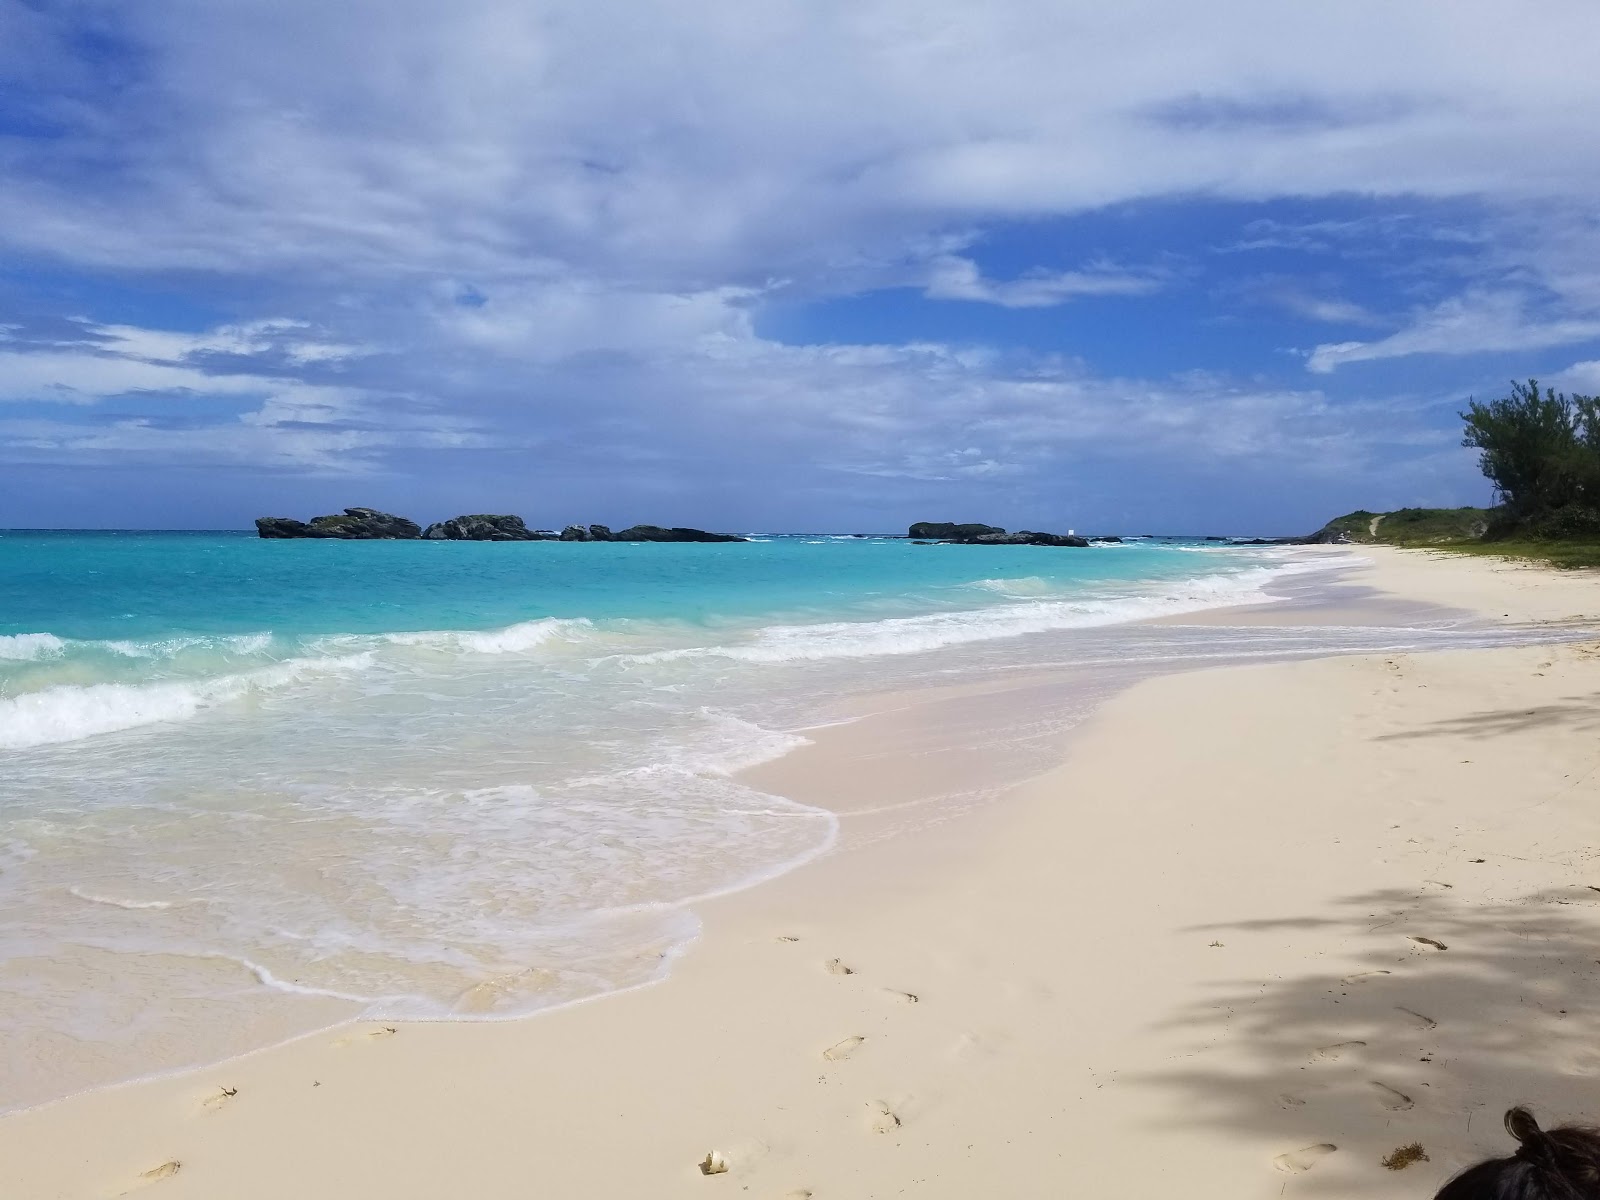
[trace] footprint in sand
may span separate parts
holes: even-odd
[[[1276,1096],[1276,1102],[1281,1108],[1288,1109],[1302,1107],[1306,1104],[1306,1100],[1300,1097],[1288,1093],[1284,1093]]]
[[[1275,1169],[1286,1174],[1299,1174],[1309,1171],[1321,1160],[1336,1151],[1337,1147],[1330,1143],[1319,1143],[1297,1150],[1277,1155],[1271,1162]]]
[[[920,998],[917,994],[891,989],[883,989],[883,994],[888,998],[896,1002],[904,1004],[916,1004],[920,1002]]]
[[[1441,951],[1449,949],[1445,944],[1437,940],[1427,937],[1412,935],[1408,939],[1430,949]]]
[[[798,936],[788,935],[780,935],[775,939],[779,942],[784,943],[795,943],[801,940]]]
[[[839,1061],[852,1057],[864,1043],[865,1038],[860,1036],[852,1036],[844,1039],[823,1051],[822,1057],[829,1061]]]
[[[1406,1111],[1414,1107],[1414,1100],[1404,1093],[1377,1081],[1371,1081],[1370,1086],[1376,1093],[1380,1103],[1385,1110],[1392,1112]]]
[[[1345,977],[1340,981],[1346,984],[1364,983],[1373,981],[1378,977],[1390,975],[1391,971],[1384,969],[1377,969],[1357,973]]]
[[[342,1047],[359,1044],[394,1035],[397,1031],[396,1027],[384,1026],[375,1028],[359,1030],[338,1039],[331,1043],[334,1047]]]
[[[1403,1006],[1396,1006],[1396,1010],[1411,1018],[1422,1030],[1432,1030],[1438,1027],[1437,1020]]]
[[[203,1108],[213,1110],[221,1107],[226,1104],[238,1094],[238,1087],[220,1087],[205,1097],[201,1103]]]
[[[1354,1040],[1333,1044],[1316,1049],[1313,1053],[1313,1058],[1320,1061],[1334,1061],[1339,1059],[1349,1052],[1366,1046],[1365,1041]]]
[[[824,965],[826,971],[831,974],[842,976],[851,975],[855,973],[854,969],[846,965],[839,959],[835,958],[827,961]]]
[[[181,1168],[181,1163],[177,1160],[168,1160],[160,1165],[140,1173],[133,1188],[118,1194],[127,1195],[131,1191],[139,1190],[148,1185],[169,1178],[178,1173]]]
[[[901,1126],[901,1119],[885,1101],[875,1100],[868,1103],[870,1130],[875,1133],[888,1133]]]

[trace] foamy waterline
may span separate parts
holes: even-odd
[[[746,641],[652,652],[634,656],[638,662],[664,662],[676,659],[719,657],[753,663],[770,663],[917,654],[960,645],[1043,633],[1114,625],[1233,606],[1268,603],[1277,599],[1264,588],[1279,577],[1322,568],[1328,564],[1308,563],[1255,568],[1231,574],[1213,574],[1154,585],[1154,594],[1047,600],[1033,599],[969,610],[874,620],[769,626],[755,631]],[[1027,577],[1017,580],[982,579],[969,586],[1012,595],[1023,589],[1040,589],[1044,582]]]
[[[142,727],[186,721],[252,694],[264,694],[329,675],[363,671],[398,653],[433,653],[446,656],[535,656],[560,645],[579,652],[592,645],[595,660],[615,657],[607,627],[588,619],[551,617],[485,630],[431,630],[315,636],[286,649],[269,633],[90,642],[64,639],[45,631],[0,637],[0,659],[55,664],[101,654],[159,664],[202,652],[205,662],[235,669],[145,682],[68,683],[0,698],[0,748],[15,749],[64,743]],[[756,664],[914,654],[983,641],[1128,622],[1273,599],[1263,589],[1274,578],[1327,565],[1315,562],[1282,564],[1146,584],[1147,593],[1049,598],[1052,585],[1040,578],[981,579],[965,586],[1004,597],[1002,602],[973,609],[864,620],[759,626],[736,642],[625,653],[622,659],[643,664],[718,657]],[[251,669],[249,659],[268,660]]]
[[[187,720],[207,709],[236,700],[251,693],[271,691],[314,676],[360,670],[370,664],[370,655],[349,655],[336,657],[297,659],[243,673],[195,681],[167,681],[139,684],[109,683],[57,686],[0,700],[0,748],[15,749],[73,741],[148,725]]]

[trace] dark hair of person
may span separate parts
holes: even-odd
[[[1510,1157],[1488,1160],[1467,1169],[1450,1180],[1437,1194],[1435,1200],[1600,1200],[1600,1130],[1568,1124],[1545,1132],[1528,1109],[1516,1106],[1505,1114],[1505,1127],[1518,1144],[1518,1150]]]

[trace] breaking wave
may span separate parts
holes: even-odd
[[[254,671],[199,680],[140,683],[104,683],[57,686],[0,699],[0,748],[15,749],[66,742],[158,723],[185,720],[204,710],[255,692],[269,691],[298,681],[310,675],[358,670],[370,663],[369,656],[355,655],[333,658],[291,660]]]
[[[1209,575],[1157,585],[1152,594],[1091,597],[1081,599],[1025,600],[978,609],[865,621],[769,626],[755,632],[747,641],[717,646],[676,649],[635,656],[642,663],[711,656],[757,663],[768,663],[913,654],[964,644],[1060,630],[1117,624],[1241,604],[1266,603],[1275,599],[1262,589],[1266,583],[1291,569],[1262,567],[1227,575]],[[1027,580],[981,580],[975,585],[997,591],[1034,582]]]

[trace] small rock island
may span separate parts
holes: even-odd
[[[1063,547],[1087,547],[1097,542],[1119,542],[1120,538],[1087,538],[1072,534],[1057,534],[1033,531],[1008,532],[1004,528],[978,523],[918,522],[909,526],[908,537],[914,541],[966,545],[1025,545]]]
[[[282,517],[256,518],[258,537],[265,539],[424,540],[473,541],[688,542],[746,542],[747,538],[684,527],[665,528],[653,525],[636,525],[614,533],[605,525],[569,525],[561,532],[529,529],[521,516],[505,514],[465,514],[423,527],[408,519],[368,507],[347,508],[341,513],[314,517],[308,522]]]

